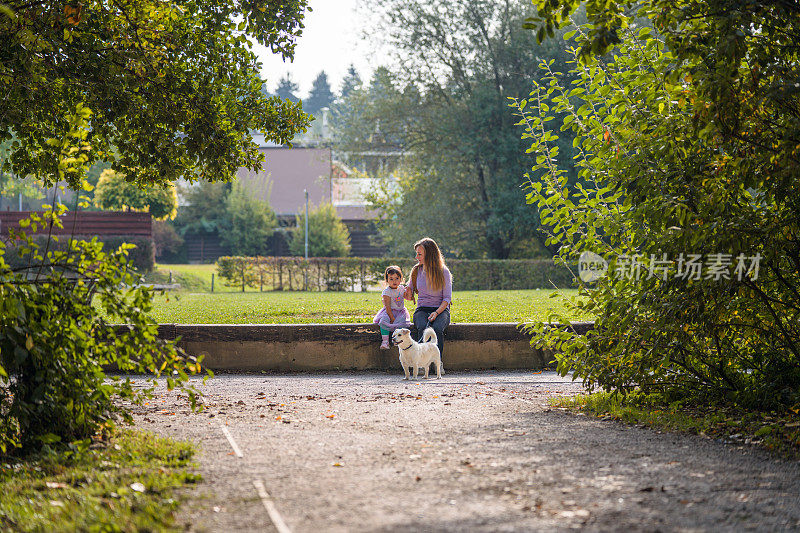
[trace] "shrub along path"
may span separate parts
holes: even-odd
[[[526,531],[583,528],[598,530],[791,530],[800,528],[800,464],[769,457],[754,447],[735,446],[694,435],[669,434],[573,414],[548,406],[551,398],[582,391],[580,386],[551,372],[495,372],[447,373],[442,380],[403,382],[398,372],[386,373],[287,375],[219,375],[202,386],[208,411],[190,415],[179,400],[163,391],[148,405],[136,409],[137,424],[143,429],[197,442],[202,485],[183,508],[182,523],[193,530],[265,530],[284,523],[291,531]]]

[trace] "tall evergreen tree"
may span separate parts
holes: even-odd
[[[353,90],[360,88],[362,85],[362,81],[360,76],[353,64],[351,64],[342,82],[341,95],[341,99],[343,100],[347,98]]]
[[[276,89],[275,94],[281,98],[293,102],[298,102],[300,99],[296,96],[296,92],[299,90],[299,86],[293,81],[289,72],[287,72],[286,75],[281,78]]]
[[[312,86],[309,96],[304,102],[304,110],[315,115],[319,113],[322,108],[326,107],[330,108],[335,97],[332,91],[329,83],[327,74],[322,70],[314,80]]]

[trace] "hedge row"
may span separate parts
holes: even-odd
[[[381,281],[386,267],[393,264],[400,266],[407,278],[415,261],[405,258],[311,258],[307,260],[297,257],[220,257],[217,262],[218,274],[227,286],[245,287],[260,287],[264,290],[310,290],[314,291],[335,290],[362,290]],[[453,290],[509,290],[562,287],[572,287],[573,275],[566,267],[557,265],[551,260],[461,260],[451,259],[446,262],[453,277]]]
[[[130,264],[140,272],[151,272],[155,266],[155,250],[152,238],[137,236],[121,236],[109,235],[97,237],[98,241],[102,242],[104,251],[116,250],[123,243],[135,244],[135,248],[128,251]],[[25,260],[20,259],[13,241],[8,243],[4,255],[4,261],[13,268],[17,268],[27,265],[27,255]],[[49,250],[66,250],[70,238],[69,235],[57,235],[58,241],[50,242]],[[39,234],[32,236],[34,243],[38,244],[41,251],[45,251],[48,235]],[[72,238],[78,240],[90,240],[96,236],[77,235]]]

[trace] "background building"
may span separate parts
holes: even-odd
[[[334,161],[331,148],[326,146],[296,146],[292,148],[265,143],[253,135],[266,159],[257,173],[243,168],[237,172],[237,177],[244,186],[260,199],[267,202],[275,212],[281,226],[287,228],[295,225],[296,216],[304,207],[304,190],[308,191],[310,204],[317,206],[323,203],[331,203],[349,230],[351,239],[351,256],[373,257],[383,255],[383,248],[374,244],[377,235],[362,193],[369,184],[365,182],[366,178],[352,178],[348,168]],[[288,255],[285,239],[279,237],[274,244],[275,255]]]

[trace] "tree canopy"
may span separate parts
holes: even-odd
[[[311,90],[308,97],[304,102],[304,109],[308,112],[317,115],[322,108],[330,108],[335,98],[329,83],[327,74],[322,70],[313,81]]]
[[[5,170],[21,177],[33,175],[50,184],[58,174],[56,159],[50,155],[49,140],[63,138],[69,130],[68,116],[79,108],[88,110],[87,158],[90,164],[98,158],[113,158],[112,168],[143,184],[163,184],[177,179],[230,180],[239,167],[256,168],[262,158],[248,131],[262,130],[268,139],[283,144],[308,126],[308,118],[297,104],[262,94],[257,61],[248,44],[253,39],[285,58],[292,58],[296,39],[301,33],[307,0],[233,2],[229,0],[181,1],[166,4],[155,0],[125,0],[112,3],[90,0],[72,4],[9,0],[0,7],[0,94],[5,95],[0,112],[0,142],[13,139]],[[67,176],[73,189],[80,186],[79,176]]]
[[[342,85],[340,93],[341,98],[344,99],[349,95],[351,91],[361,87],[362,83],[361,77],[353,64],[351,64],[348,68],[347,72],[342,81]]]
[[[275,94],[282,99],[292,102],[300,102],[299,98],[296,94],[300,87],[291,79],[291,74],[287,72],[279,81]]]
[[[125,176],[110,169],[106,169],[101,174],[94,192],[94,200],[97,207],[110,210],[126,210],[147,211],[155,220],[174,219],[177,211],[178,200],[176,187],[171,184],[163,186],[142,186],[125,178]]]
[[[174,222],[175,227],[182,236],[189,234],[219,234],[227,228],[228,215],[227,208],[227,198],[232,187],[231,183],[211,182],[202,181],[196,184],[186,187],[181,187],[180,194],[183,200]]]
[[[334,123],[338,151],[357,153],[382,153],[387,147],[404,152],[402,192],[395,198],[402,204],[390,210],[398,215],[384,233],[401,232],[413,240],[413,235],[434,235],[447,251],[464,257],[528,257],[543,253],[545,236],[536,232],[539,216],[526,205],[521,189],[528,164],[507,98],[527,95],[539,60],[549,58],[563,65],[568,57],[559,43],[537,44],[534,35],[522,27],[524,19],[533,13],[530,4],[522,0],[503,3],[486,0],[431,2],[420,0],[372,0],[371,7],[382,18],[380,37],[395,49],[397,66],[376,70],[369,86],[351,90],[337,110]],[[570,155],[571,139],[564,138],[564,157],[559,163],[575,177]],[[385,203],[377,206],[386,213],[388,207]],[[360,167],[359,160],[347,161]]]

